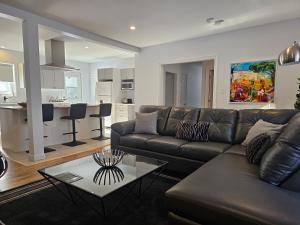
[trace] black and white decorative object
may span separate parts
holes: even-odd
[[[7,172],[8,168],[8,164],[6,159],[2,153],[0,151],[0,178]]]
[[[121,182],[124,178],[124,174],[121,169],[115,166],[111,167],[101,167],[95,174],[93,180],[94,183],[100,185],[110,185],[115,184]]]
[[[93,154],[93,157],[96,163],[103,167],[107,167],[106,168],[115,166],[121,161],[123,157],[126,153],[120,150],[115,150],[107,149],[109,150],[105,150]]]

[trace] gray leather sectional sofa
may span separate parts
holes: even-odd
[[[140,134],[133,134],[135,122],[131,121],[113,124],[111,138],[112,147],[117,147],[128,152],[158,158],[169,162],[168,169],[189,175],[165,193],[169,212],[169,224],[175,225],[218,224],[232,225],[255,224],[264,224],[273,225],[277,224],[292,225],[300,224],[300,171],[293,174],[279,186],[272,185],[259,179],[259,165],[249,164],[245,156],[245,149],[240,145],[246,136],[250,128],[260,119],[271,123],[286,124],[298,112],[294,110],[264,110],[256,109],[239,111],[227,109],[203,109],[154,106],[141,106],[140,112],[151,112],[158,111],[158,135]],[[179,120],[185,120],[206,121],[210,122],[209,135],[209,142],[189,142],[175,138],[176,126]],[[293,147],[300,152],[300,133],[298,145]]]

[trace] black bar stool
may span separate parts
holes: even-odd
[[[54,115],[54,105],[49,103],[45,104],[42,104],[42,111],[43,121],[45,126],[48,126],[45,122],[53,121]],[[45,153],[55,151],[55,149],[47,147],[44,147],[44,151]],[[44,138],[46,138],[49,136],[44,136]]]
[[[95,117],[99,118],[100,124],[100,129],[93,129],[92,131],[100,130],[100,135],[101,136],[97,137],[91,139],[98,140],[102,140],[109,139],[108,137],[104,137],[103,132],[103,118],[111,115],[112,104],[110,103],[101,103],[100,105],[99,114],[91,114],[90,117]]]
[[[45,122],[53,121],[54,115],[54,105],[49,103],[44,103],[46,104],[42,104],[42,116],[44,125],[47,126],[47,124]],[[50,152],[55,151],[55,149],[47,147],[44,147],[44,153],[46,153]],[[42,137],[46,138],[49,136],[44,136]],[[27,118],[25,120],[27,123]],[[27,152],[29,152],[28,150]]]
[[[73,141],[68,143],[67,143],[62,144],[68,146],[72,147],[80,145],[85,144],[85,142],[81,142],[76,140],[76,133],[78,133],[76,130],[75,122],[76,120],[85,118],[86,114],[86,112],[87,104],[83,103],[80,103],[76,104],[71,104],[70,111],[70,115],[61,117],[61,119],[71,120],[72,122],[72,132],[64,133],[63,135],[73,134]]]

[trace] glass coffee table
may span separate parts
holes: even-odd
[[[76,204],[75,198],[79,198],[98,213],[105,217],[113,212],[126,198],[129,194],[137,190],[137,196],[140,197],[153,183],[159,175],[160,175],[168,162],[152,158],[126,153],[118,164],[113,167],[103,167],[96,163],[93,155],[88,156],[64,163],[54,166],[42,169],[37,171],[46,179],[62,194],[69,200]],[[107,210],[105,203],[105,197],[112,194],[122,188],[126,189],[126,191],[111,210]],[[82,191],[99,199],[101,204],[101,208],[94,207],[82,194]],[[148,186],[143,185],[143,178],[151,174],[155,174],[151,178],[151,182],[146,185]],[[64,185],[57,185],[61,183]]]

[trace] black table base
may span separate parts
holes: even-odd
[[[149,184],[145,187],[143,187],[143,177],[137,179],[121,188],[127,188],[126,192],[113,207],[110,210],[106,208],[105,199],[108,195],[115,193],[113,192],[104,197],[100,197],[88,192],[82,190],[73,186],[66,184],[68,183],[64,183],[65,190],[57,185],[59,180],[40,171],[39,172],[45,179],[55,187],[57,191],[61,193],[64,197],[70,201],[75,205],[77,205],[75,198],[77,197],[99,215],[103,218],[107,219],[106,218],[114,213],[118,208],[127,198],[132,192],[133,194],[134,189],[137,189],[137,193],[135,193],[136,197],[140,199],[142,196],[152,185],[162,173],[165,167],[161,167],[156,171],[154,171],[150,174],[154,175]],[[84,194],[88,194],[100,200],[101,208],[100,210],[92,205],[84,196]]]

